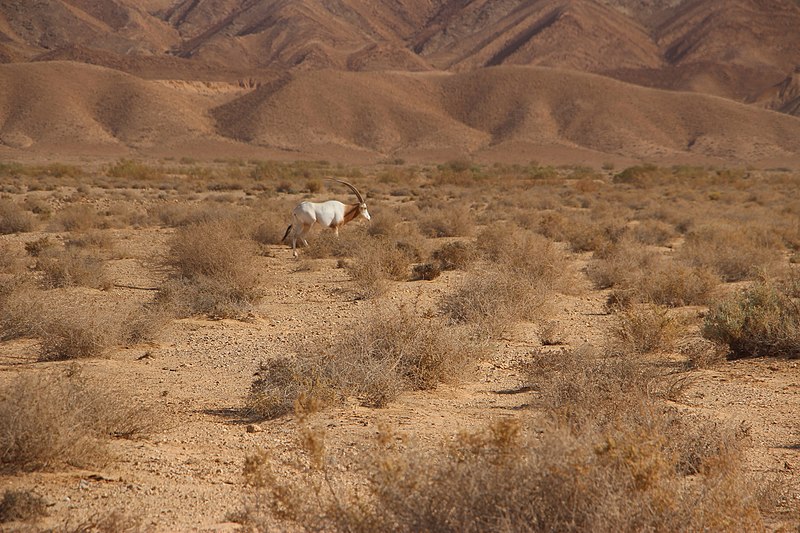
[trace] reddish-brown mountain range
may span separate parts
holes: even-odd
[[[800,3],[793,0],[472,0],[327,0],[0,0],[0,138],[7,148],[32,151],[45,146],[79,145],[113,147],[123,152],[168,144],[186,146],[203,140],[216,146],[263,147],[304,152],[310,147],[326,147],[367,156],[412,153],[441,157],[457,154],[522,152],[522,160],[535,145],[571,148],[630,158],[676,155],[745,160],[800,156],[795,144],[800,102]]]

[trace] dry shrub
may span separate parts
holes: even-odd
[[[7,340],[24,337],[34,337],[39,331],[46,306],[45,300],[29,275],[17,275],[6,277],[0,277],[0,340]]]
[[[253,240],[260,244],[266,245],[281,244],[288,225],[291,221],[291,211],[296,206],[293,200],[281,198],[258,201],[253,207],[253,213],[246,216],[253,221],[248,227],[250,228],[248,232]],[[287,243],[292,243],[287,237]]]
[[[405,226],[403,219],[396,209],[383,209],[377,208],[371,211],[371,219],[367,229],[368,236],[384,236],[388,237],[397,235],[400,227]]]
[[[719,278],[712,272],[702,267],[698,268],[689,267],[668,261],[662,261],[657,264],[653,271],[639,279],[634,286],[635,293],[639,294],[638,300],[673,307],[678,307],[688,305],[705,305],[709,303],[720,283]]]
[[[166,203],[160,204],[148,210],[149,217],[162,225],[170,227],[181,227],[200,224],[226,221],[231,224],[239,222],[243,215],[241,208],[227,204],[207,202],[199,204],[189,204],[183,202],[179,203]]]
[[[647,219],[641,221],[632,228],[632,235],[637,241],[647,245],[666,246],[677,234],[676,230],[671,224],[659,220]]]
[[[617,216],[610,214],[603,217],[591,217],[585,214],[571,213],[567,216],[561,213],[555,212],[544,214],[539,223],[539,233],[550,239],[563,242],[568,242],[572,251],[577,252],[583,252],[596,250],[616,241],[624,234],[625,229],[624,222]]]
[[[533,280],[527,279],[507,270],[499,269],[477,269],[468,273],[467,277],[454,290],[443,297],[439,306],[441,311],[454,323],[470,325],[479,338],[496,338],[502,336],[514,322],[537,319],[546,305],[550,287],[547,282],[537,283]]]
[[[586,270],[587,275],[597,288],[614,288],[611,298],[612,302],[625,305],[633,303],[652,303],[674,307],[689,305],[706,305],[721,281],[713,272],[701,267],[692,267],[677,263],[649,250],[640,243],[625,238],[615,243],[596,251]]]
[[[414,246],[394,239],[379,237],[365,238],[356,250],[352,260],[347,263],[346,267],[356,285],[360,298],[375,298],[385,293],[388,289],[388,283],[391,279],[397,281],[409,279],[412,262],[419,260],[420,253]]]
[[[440,310],[454,322],[470,324],[480,337],[498,337],[515,321],[536,319],[545,306],[549,293],[555,289],[562,278],[567,264],[564,254],[549,240],[537,234],[522,230],[513,224],[502,222],[491,225],[480,232],[477,239],[477,248],[494,264],[488,268],[484,265],[479,265],[469,272],[461,284],[452,292],[444,296],[440,304]]]
[[[397,446],[398,438],[384,428],[378,434],[374,449],[360,455],[362,461],[345,465],[327,449],[323,431],[305,427],[300,438],[305,457],[287,466],[299,475],[276,474],[272,458],[265,452],[248,457],[246,473],[248,484],[253,488],[251,504],[238,519],[254,527],[265,527],[277,518],[313,531],[498,531],[634,531],[759,530],[763,527],[757,500],[743,472],[741,452],[744,434],[739,428],[721,429],[718,423],[684,415],[664,405],[647,392],[654,374],[629,358],[594,358],[580,352],[545,356],[530,370],[547,420],[504,418],[477,431],[459,433],[437,449],[413,442]],[[354,472],[361,478],[351,482]]]
[[[469,340],[461,330],[447,327],[435,319],[421,317],[406,309],[388,310],[374,308],[364,320],[353,325],[329,347],[308,344],[300,346],[295,357],[268,361],[262,365],[250,391],[248,408],[256,417],[273,418],[289,412],[296,406],[307,412],[323,407],[346,397],[356,397],[369,406],[381,407],[392,401],[403,391],[433,389],[440,383],[450,382],[460,378],[483,353],[482,346]]]
[[[443,237],[463,237],[470,236],[474,229],[474,216],[468,206],[456,204],[440,205],[435,209],[427,209],[421,212],[417,221],[419,228],[423,235],[436,238]]]
[[[67,206],[55,213],[50,222],[50,229],[54,231],[84,231],[105,227],[105,222],[103,218],[92,206],[83,204]]]
[[[47,502],[39,495],[29,490],[17,490],[9,489],[4,492],[2,500],[0,503],[0,524],[15,521],[31,521],[47,515]]]
[[[134,438],[147,435],[157,429],[162,419],[152,408],[132,399],[122,391],[110,389],[107,384],[94,383],[83,376],[79,368],[74,366],[63,371],[43,371],[19,376],[5,388],[0,396],[0,468],[12,472],[48,469],[63,465],[82,467],[99,464],[107,458],[105,441],[112,437]]]
[[[36,218],[30,213],[26,211],[12,201],[0,199],[0,234],[7,234],[28,232],[33,231],[36,224]]]
[[[22,274],[25,269],[25,263],[21,251],[10,243],[6,241],[0,241],[0,275],[12,276]]]
[[[629,239],[623,239],[617,242],[601,248],[595,251],[593,260],[588,266],[586,271],[588,276],[597,288],[624,287],[629,287],[633,285],[632,280],[644,277],[644,273],[650,271],[658,260],[655,253],[646,249],[643,245]]]
[[[680,257],[690,264],[711,269],[725,281],[738,281],[751,278],[761,269],[769,266],[780,260],[781,256],[780,244],[764,238],[755,231],[732,225],[707,225],[687,234],[685,243],[679,250]]]
[[[120,342],[128,346],[138,344],[155,342],[167,326],[172,318],[172,311],[157,298],[156,301],[133,307],[125,316],[120,328]]]
[[[311,235],[306,237],[309,242],[309,247],[305,248],[302,253],[309,258],[319,259],[335,257],[337,258],[348,257],[353,257],[358,251],[367,239],[366,232],[363,227],[348,227],[341,229],[338,238],[333,231],[323,229],[316,231],[312,230]],[[286,238],[286,243],[291,247],[291,234]],[[302,247],[303,243],[299,239],[297,245],[298,249]]]
[[[121,178],[127,182],[136,181],[155,181],[164,177],[164,173],[163,169],[157,168],[138,161],[127,159],[121,159],[108,167],[107,172],[108,177]]]
[[[76,248],[66,248],[54,246],[45,249],[38,254],[35,267],[41,274],[41,280],[44,287],[55,288],[75,286],[83,286],[101,289],[108,289],[111,283],[104,273],[104,260],[94,253]]]
[[[471,243],[460,241],[455,241],[443,245],[432,253],[432,259],[437,262],[442,270],[465,270],[479,257],[475,246]]]
[[[340,399],[340,391],[336,390],[330,375],[329,361],[306,354],[301,347],[299,356],[268,360],[261,363],[253,381],[247,401],[247,411],[254,417],[260,419],[273,419],[292,412],[297,409],[306,412],[311,412],[332,404]]]
[[[114,346],[119,345],[121,338],[121,317],[89,306],[81,305],[56,305],[50,304],[37,328],[36,335],[40,341],[40,355],[42,360],[63,360],[103,356]]]
[[[240,316],[248,311],[261,297],[258,270],[256,263],[256,246],[253,241],[244,237],[235,227],[220,221],[189,225],[179,229],[171,242],[166,264],[174,270],[173,278],[163,285],[159,300],[166,305],[171,305],[177,315],[184,316],[200,313],[226,317]]]
[[[441,274],[442,270],[439,263],[428,262],[430,263],[422,263],[413,266],[412,271],[411,279],[415,281],[424,280],[429,281],[438,278]]]
[[[703,267],[693,267],[675,263],[670,260],[660,259],[653,262],[649,270],[635,270],[628,273],[629,277],[622,282],[617,284],[609,299],[612,304],[629,305],[635,303],[650,303],[672,307],[679,307],[689,305],[705,305],[710,302],[720,284],[720,280],[716,274]]]
[[[100,230],[90,230],[73,237],[66,241],[66,246],[75,248],[92,249],[111,251],[114,247],[114,240],[111,234],[106,231]]]
[[[729,297],[711,308],[706,316],[703,327],[703,334],[705,338],[728,347],[730,358],[757,357],[771,356],[778,357],[800,357],[800,304],[794,299],[788,296],[772,283],[759,282],[749,288]]]
[[[138,533],[148,531],[150,529],[143,526],[139,517],[133,517],[118,510],[114,510],[95,514],[87,519],[77,522],[67,520],[63,526],[58,530],[58,533]]]
[[[27,242],[24,246],[26,253],[32,257],[38,257],[43,251],[58,245],[53,241],[51,240],[49,236],[45,236],[35,240]]]
[[[618,324],[613,333],[615,340],[619,343],[613,347],[620,350],[624,353],[642,354],[668,351],[673,347],[681,328],[680,321],[669,313],[668,309],[652,304],[634,305],[623,310],[618,315]]]

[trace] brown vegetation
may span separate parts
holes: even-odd
[[[158,427],[161,420],[152,409],[135,402],[121,391],[104,388],[82,376],[79,367],[71,367],[65,371],[40,372],[34,375],[21,376],[5,387],[0,399],[0,469],[14,471],[55,468],[61,465],[86,466],[100,464],[107,459],[105,441],[113,437],[131,438],[148,434]]]
[[[228,159],[206,164],[176,158],[155,163],[127,162],[89,169],[14,166],[5,193],[15,207],[40,202],[33,231],[4,234],[0,240],[0,417],[17,446],[0,443],[9,491],[42,485],[50,513],[37,519],[43,528],[135,528],[131,515],[157,527],[216,527],[224,515],[260,529],[377,530],[574,530],[775,529],[796,527],[796,452],[791,443],[798,294],[796,174],[790,171],[643,166],[611,172],[577,166],[481,165],[464,158],[435,166],[396,163],[354,170],[323,161],[288,163]],[[347,225],[336,238],[329,229],[315,230],[297,262],[282,237],[292,205],[321,195],[328,174],[367,182],[374,222]],[[142,444],[108,438],[152,431],[149,405],[117,391],[132,390],[135,398],[158,398],[185,421]],[[94,467],[113,461],[97,478],[71,466]],[[81,359],[91,380],[74,377],[74,359]],[[200,496],[208,491],[221,503],[212,510]],[[25,500],[14,491],[10,505],[24,508]],[[451,222],[455,228],[423,232]],[[168,516],[149,511],[163,504]]]

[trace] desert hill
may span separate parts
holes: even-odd
[[[634,83],[663,88],[705,92],[738,99],[754,97],[785,78],[800,62],[800,5],[792,0],[677,0],[658,2],[650,0],[511,0],[507,1],[413,0],[388,1],[346,0],[322,3],[309,0],[99,0],[44,0],[32,3],[0,2],[0,60],[7,62],[48,59],[86,61],[153,77],[168,77],[171,70],[184,59],[198,69],[198,80],[207,75],[210,67],[248,73],[256,69],[431,70],[462,70],[507,64],[564,68],[599,73]],[[191,77],[191,68],[179,68],[182,77]]]
[[[800,158],[796,143],[798,103],[797,70],[800,63],[800,4],[792,0],[731,0],[723,4],[712,0],[478,0],[316,1],[308,0],[51,0],[16,2],[0,0],[0,140],[7,149],[34,151],[87,145],[131,154],[194,145],[203,154],[210,145],[246,150],[267,148],[294,153],[354,154],[369,159],[387,156],[439,159],[464,154],[519,160],[541,158],[542,147],[629,158],[673,157],[744,161]]]
[[[712,96],[649,89],[590,74],[538,67],[495,67],[459,73],[427,72],[349,72],[333,70],[295,72],[251,90],[230,84],[169,83],[142,79],[107,68],[71,62],[52,62],[0,65],[0,140],[9,148],[53,153],[88,146],[128,155],[213,142],[230,146],[255,146],[302,155],[328,153],[337,148],[373,161],[390,156],[418,160],[474,156],[503,155],[504,159],[527,161],[553,149],[641,159],[756,161],[790,159],[800,153],[800,119]]]
[[[96,147],[115,148],[125,152],[133,148],[145,148],[157,143],[169,143],[180,137],[196,137],[214,133],[202,111],[206,105],[195,96],[180,93],[154,81],[145,81],[137,77],[106,68],[68,62],[5,64],[0,69],[0,141],[11,147],[44,150],[67,151],[82,147]]]

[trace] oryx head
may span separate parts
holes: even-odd
[[[340,179],[328,178],[334,181],[338,182],[350,188],[358,199],[359,203],[359,214],[367,220],[371,218],[367,208],[366,202],[355,186],[348,182]]]

